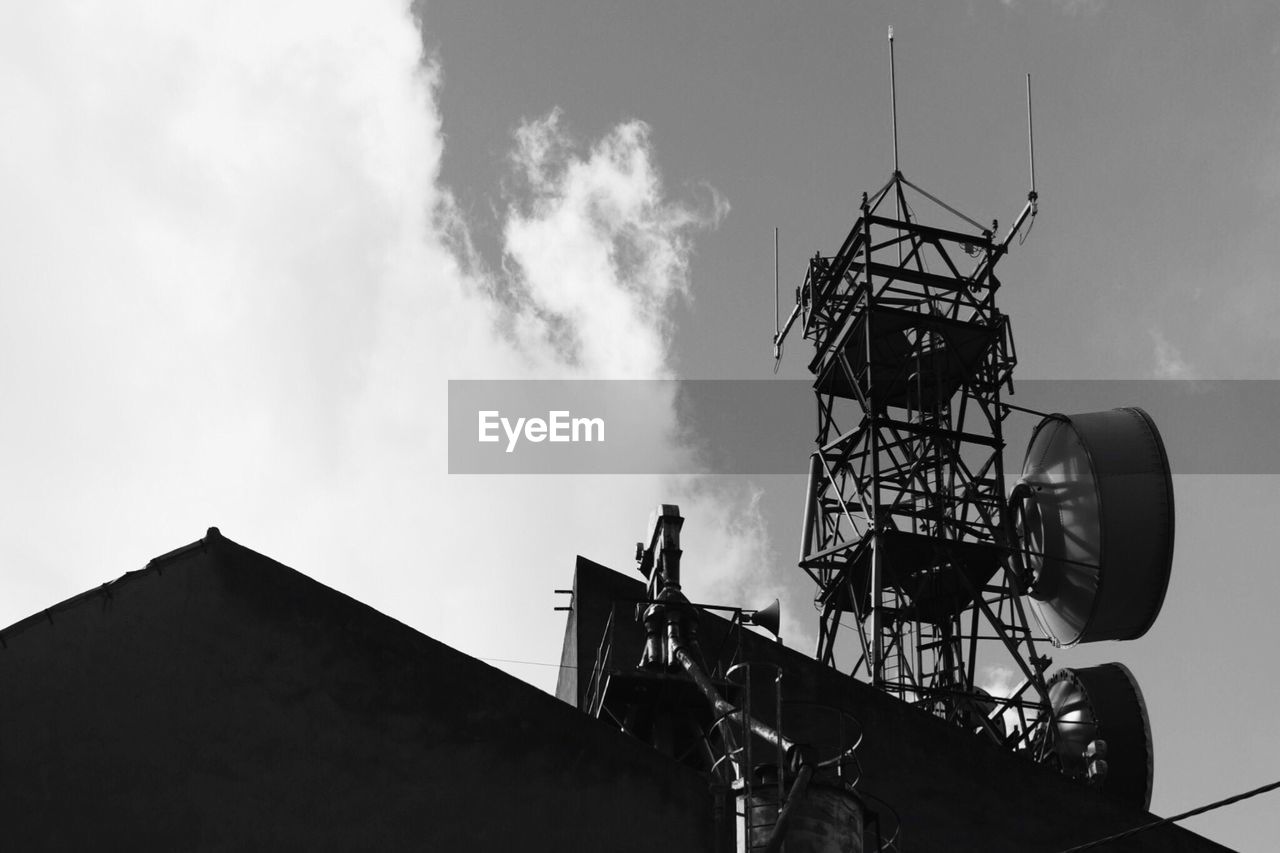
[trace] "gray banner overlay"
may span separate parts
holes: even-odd
[[[804,474],[817,430],[816,405],[810,381],[772,379],[758,380],[449,380],[449,473],[454,474],[688,474],[749,475]],[[1071,414],[1137,405],[1151,414],[1163,437],[1174,475],[1241,475],[1280,474],[1280,380],[1026,380],[1015,384],[1015,394],[1004,398],[1009,404],[1041,412]],[[1016,474],[1038,415],[1012,411],[1004,424],[1006,470]]]

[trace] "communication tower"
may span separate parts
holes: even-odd
[[[1168,463],[1155,425],[1142,410],[1126,409],[1070,417],[1032,412],[1008,402],[1017,358],[1009,318],[997,308],[997,265],[1038,210],[1033,152],[1030,156],[1031,187],[1025,205],[1003,237],[996,222],[985,226],[906,179],[898,165],[893,32],[889,31],[895,169],[882,188],[862,197],[859,216],[837,252],[811,258],[792,313],[774,338],[775,359],[792,329],[811,342],[817,417],[816,449],[810,455],[799,564],[817,586],[818,659],[1034,760],[1057,763],[1068,774],[1102,783],[1109,767],[1124,759],[1107,788],[1145,807],[1150,797],[1150,732],[1140,692],[1128,670],[1116,664],[1050,675],[1043,646],[1142,636],[1158,614],[1171,566],[1173,507]],[[1004,422],[1014,411],[1041,415],[1017,486],[1006,489]],[[982,688],[983,665],[1015,671],[1018,684],[1001,696]],[[1027,92],[1029,149],[1032,145],[1029,74]]]

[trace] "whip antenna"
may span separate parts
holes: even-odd
[[[774,226],[773,243],[774,275],[775,329],[774,336],[775,345],[777,343],[780,335],[779,275],[778,243],[779,235],[779,229]]]
[[[1031,86],[1031,76],[1029,72],[1026,77],[1027,126],[1028,130],[1029,159],[1030,179],[1031,187],[1030,194],[1033,199],[1036,197],[1035,168],[1034,153],[1034,143],[1032,113]]]
[[[894,164],[894,172],[896,176],[899,171],[898,138],[896,115],[896,81],[894,64],[894,32],[891,24],[888,28],[888,39],[890,51],[891,93],[892,127]]]

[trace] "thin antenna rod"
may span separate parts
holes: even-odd
[[[896,114],[896,81],[894,64],[894,34],[892,24],[888,28],[888,37],[890,52],[892,124],[893,142],[894,170],[895,176],[899,171],[898,138]]]
[[[776,347],[780,334],[779,299],[779,272],[778,249],[778,240],[779,230],[775,225],[774,230],[773,250],[774,258],[774,285],[775,307],[775,325],[774,342]]]
[[[1027,116],[1031,191],[1032,196],[1036,196],[1034,149],[1034,143],[1032,113],[1031,86],[1031,76],[1028,72],[1026,79]]]

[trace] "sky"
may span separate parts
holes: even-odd
[[[1102,0],[833,3],[419,0],[98,3],[49,1],[0,11],[0,97],[7,119],[0,160],[0,388],[7,405],[0,427],[0,624],[9,624],[200,537],[208,526],[521,678],[551,690],[564,624],[553,589],[567,587],[577,553],[627,572],[653,506],[678,502],[685,516],[685,582],[692,598],[754,607],[781,596],[787,642],[808,648],[816,631],[807,582],[795,565],[802,482],[795,477],[449,476],[446,453],[447,379],[643,378],[766,379],[772,376],[772,228],[778,227],[784,295],[801,280],[807,256],[835,248],[854,220],[860,194],[883,185],[892,167],[886,29],[895,26],[901,163],[906,177],[980,220],[1012,221],[1028,191],[1023,75],[1033,75],[1039,214],[1030,237],[1004,260],[1000,307],[1012,317],[1023,379],[1280,379],[1280,291],[1274,285],[1280,227],[1280,10],[1265,2],[1109,2]],[[1280,586],[1266,542],[1280,503],[1277,476],[1178,476],[1178,535],[1173,578],[1161,619],[1142,640],[1054,651],[1058,666],[1123,660],[1143,685],[1157,750],[1153,812],[1170,814],[1280,778],[1280,746],[1269,722],[1280,695],[1272,652],[1280,638],[1272,613]],[[1266,797],[1187,821],[1189,827],[1240,850],[1267,849],[1276,829]],[[658,435],[676,423],[671,399],[643,400]],[[777,375],[802,379],[806,361],[793,344]]]

